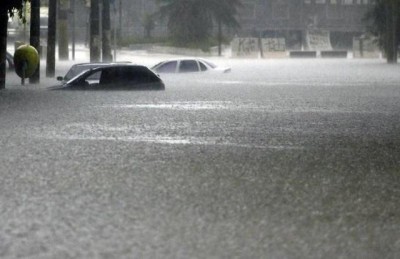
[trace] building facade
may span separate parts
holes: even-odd
[[[359,36],[365,32],[366,26],[363,20],[366,13],[375,2],[372,0],[242,0],[244,6],[240,12],[239,19],[241,26],[239,33],[239,37],[256,37],[285,38],[288,49],[299,49],[303,47],[307,32],[310,30],[323,30],[329,33],[332,46],[335,49],[351,49],[353,37]]]

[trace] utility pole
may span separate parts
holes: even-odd
[[[119,0],[119,23],[118,38],[121,39],[122,35],[122,0]]]
[[[49,7],[48,26],[47,47],[46,73],[46,77],[54,77],[55,75],[55,65],[56,61],[55,57],[56,47],[55,49],[56,43],[56,25],[57,21],[56,17],[57,11],[57,4],[58,0],[49,0]]]
[[[40,47],[40,0],[31,0],[31,13],[30,34],[30,45],[40,52],[41,52]],[[29,79],[30,84],[35,84],[40,82],[40,60],[39,58],[39,63],[35,72]]]
[[[76,17],[75,12],[76,14],[75,5],[76,0],[70,0],[71,2],[70,11],[72,15],[72,60],[75,60],[75,53],[76,35]]]
[[[99,62],[100,60],[100,42],[99,13],[99,0],[91,0],[90,19],[90,62]]]
[[[393,54],[393,58],[392,63],[397,63],[398,55],[398,37],[397,33],[398,17],[398,8],[399,10],[398,0],[392,0],[391,3],[392,4],[391,9],[392,23],[391,27],[392,41],[391,46],[392,44]]]

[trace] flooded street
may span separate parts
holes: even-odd
[[[400,147],[400,67],[387,65],[381,60],[300,60],[296,59],[256,60],[214,58],[215,62],[232,67],[232,72],[224,74],[193,74],[161,76],[166,86],[166,91],[48,91],[45,84],[33,87],[13,85],[0,93],[0,205],[0,258],[398,258],[400,254]],[[155,64],[157,59],[138,56],[138,63]]]

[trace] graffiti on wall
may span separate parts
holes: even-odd
[[[263,52],[279,52],[286,51],[286,47],[285,40],[284,38],[263,38],[262,41]]]
[[[260,48],[259,44],[260,40],[257,38],[236,38],[231,42],[232,52],[233,56],[240,57],[257,57],[260,53]],[[284,38],[262,38],[261,43],[263,53],[274,52],[282,52],[286,51],[286,44]]]
[[[236,38],[231,42],[232,48],[232,52],[234,56],[239,56],[237,57],[244,56],[256,56],[259,51],[258,43],[258,39],[256,38]]]
[[[308,50],[332,50],[332,48],[330,40],[330,35],[329,31],[319,30],[308,30],[306,34],[306,41]]]

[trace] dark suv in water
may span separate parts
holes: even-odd
[[[148,68],[140,65],[118,64],[111,64],[109,65],[95,68],[82,72],[61,86],[50,88],[54,90],[60,89],[71,90],[164,90],[165,86],[160,77]]]

